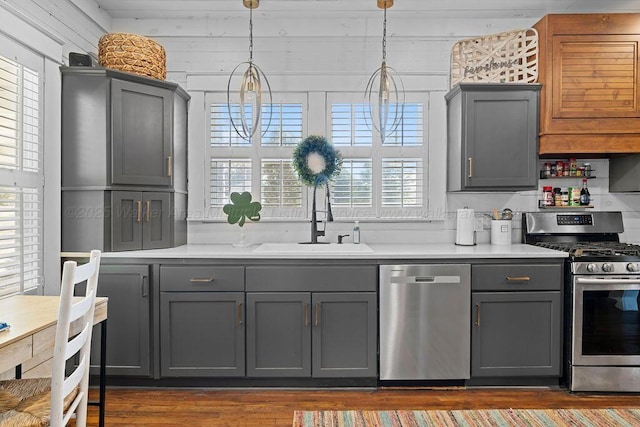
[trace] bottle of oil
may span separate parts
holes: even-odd
[[[582,184],[582,188],[580,192],[580,205],[583,206],[588,206],[590,202],[590,194],[587,185],[587,179],[583,177]]]

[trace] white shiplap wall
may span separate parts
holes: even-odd
[[[61,40],[60,60],[64,60],[70,51],[88,52],[96,56],[98,38],[106,31],[122,31],[146,35],[159,41],[167,51],[168,80],[181,84],[191,95],[189,133],[189,168],[190,211],[198,211],[204,194],[205,168],[204,164],[205,124],[203,91],[216,90],[225,91],[229,72],[248,57],[248,13],[241,6],[234,12],[174,19],[167,13],[165,19],[111,18],[91,0],[43,0],[37,1],[5,0],[0,6],[28,19]],[[451,47],[459,39],[530,26],[545,14],[527,13],[518,18],[501,18],[502,13],[483,12],[482,18],[418,14],[391,9],[388,14],[388,62],[402,73],[407,90],[427,91],[430,95],[429,133],[430,157],[429,162],[430,216],[439,219],[431,222],[396,223],[390,222],[365,223],[361,225],[363,242],[453,242],[455,234],[455,209],[466,205],[475,208],[479,217],[493,209],[509,207],[515,211],[536,210],[539,191],[508,193],[445,194],[446,122],[444,96],[449,86],[449,56]],[[254,59],[265,70],[275,91],[363,90],[369,75],[379,64],[381,52],[382,13],[348,14],[338,11],[320,10],[322,4],[316,3],[312,14],[301,11],[275,14],[259,8],[254,15]],[[640,242],[640,198],[637,194],[612,195],[607,192],[607,160],[592,160],[602,178],[589,181],[597,208],[623,210],[627,229],[623,239]],[[309,223],[274,223],[266,220],[244,226],[252,241],[298,241],[308,238]],[[234,242],[237,238],[237,227],[226,224],[191,222],[189,226],[189,243]],[[350,231],[351,223],[337,221],[329,227],[329,238],[334,241],[336,234]],[[489,241],[488,224],[485,220],[483,231],[478,232],[479,242]],[[20,39],[22,30],[13,30],[15,38]],[[518,220],[515,225],[514,239],[518,239]],[[49,228],[59,227],[55,222]]]

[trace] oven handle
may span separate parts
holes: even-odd
[[[606,278],[588,278],[576,277],[576,284],[593,284],[597,285],[606,283],[607,284],[621,284],[640,285],[640,278],[636,279],[616,279],[610,278],[612,279]]]

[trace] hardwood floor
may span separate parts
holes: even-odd
[[[281,390],[267,389],[200,389],[150,388],[146,389],[108,388],[105,426],[234,426],[292,426],[293,410],[342,410],[355,409],[382,410],[405,409],[477,409],[500,408],[587,408],[640,407],[640,394],[569,393],[565,390],[551,390],[544,388],[517,389],[513,388],[435,389],[322,390],[314,389]],[[97,408],[89,407],[89,426],[98,426]],[[92,398],[97,396],[96,390],[92,390]]]

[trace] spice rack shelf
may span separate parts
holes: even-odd
[[[594,179],[597,177],[595,176],[540,176],[541,181],[542,180],[553,179],[589,179]]]
[[[560,210],[581,209],[587,209],[594,208],[594,206],[592,205],[566,206],[555,206],[557,205],[547,206],[543,205],[543,201],[542,200],[538,200],[538,208],[540,209],[553,210],[553,209]]]

